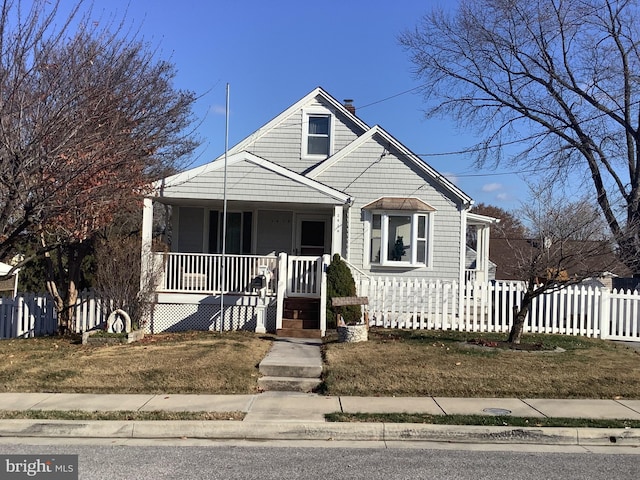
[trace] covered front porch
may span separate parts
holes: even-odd
[[[224,162],[218,161],[166,179],[157,184],[155,194],[144,201],[142,242],[144,271],[155,272],[157,304],[149,322],[152,331],[193,328],[202,329],[240,329],[282,331],[293,326],[287,321],[289,313],[297,321],[300,312],[288,306],[287,299],[305,298],[316,305],[317,314],[312,322],[304,321],[304,329],[323,335],[326,329],[322,288],[324,265],[333,253],[342,254],[344,218],[352,203],[350,196],[244,151],[229,158],[228,175],[222,175]]]
[[[198,330],[209,330],[216,331],[245,329],[260,333],[275,332],[282,336],[321,337],[326,333],[326,277],[324,273],[330,261],[329,255],[315,256],[294,256],[283,253],[276,255],[238,255],[170,253],[152,252],[152,260],[159,275],[156,289],[157,303],[149,320],[148,330],[152,333],[163,331]]]

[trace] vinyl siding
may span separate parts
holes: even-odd
[[[302,108],[286,119],[273,129],[247,146],[246,150],[256,155],[274,162],[297,173],[302,173],[317,164],[320,160],[314,159],[302,159],[303,123],[303,111]],[[330,109],[331,114],[335,116],[334,131],[332,132],[334,145],[334,153],[340,150],[357,138],[357,127],[346,121],[346,117],[337,114],[334,110]],[[308,108],[321,107],[328,107],[316,101],[304,107]]]
[[[279,174],[244,160],[229,167],[227,173],[227,200],[232,201],[279,202],[306,204],[336,204],[335,200],[305,185],[293,181]],[[181,184],[167,188],[162,196],[169,198],[187,198],[197,200],[214,200],[223,198],[224,188],[224,176],[221,168],[210,172],[201,174]]]
[[[367,270],[363,256],[366,241],[362,207],[367,204],[381,197],[414,197],[419,198],[435,208],[433,220],[432,266],[425,268],[393,268],[373,266],[371,272],[377,275],[387,275],[400,274],[405,277],[422,277],[446,280],[458,280],[460,265],[461,214],[458,203],[447,194],[445,189],[441,187],[431,178],[424,178],[423,173],[413,166],[401,160],[398,152],[388,152],[374,137],[349,155],[319,175],[315,179],[354,197],[354,205],[349,209],[350,239],[349,257],[352,264],[359,268]]]

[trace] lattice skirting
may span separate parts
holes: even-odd
[[[257,306],[253,305],[224,305],[224,318],[221,325],[220,310],[220,305],[213,303],[196,304],[186,303],[158,303],[155,307],[149,323],[146,328],[146,333],[172,332],[194,330],[206,330],[219,331],[222,326],[222,331],[241,330],[256,331]],[[268,332],[276,332],[276,305],[266,307],[265,318],[265,326]]]

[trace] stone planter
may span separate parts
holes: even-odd
[[[368,339],[368,329],[366,324],[361,324],[357,325],[353,325],[341,326],[337,327],[338,337],[338,342],[350,342],[348,343],[367,341]]]
[[[82,338],[82,344],[97,345],[102,345],[125,344],[132,343],[140,340],[144,338],[144,330],[139,330],[131,331],[125,335],[119,336],[97,336],[96,334],[102,330],[92,330],[83,333]]]

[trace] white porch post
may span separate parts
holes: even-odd
[[[153,261],[152,252],[152,240],[153,218],[153,201],[149,198],[145,198],[143,204],[142,232],[141,251],[141,267],[140,288],[143,289],[146,287],[148,280],[148,275],[152,270]]]
[[[483,226],[478,225],[476,228],[477,234],[476,257],[476,274],[480,276],[480,278],[476,278],[476,281],[484,283],[488,282],[489,254],[490,230],[488,226],[483,225]]]
[[[342,250],[343,224],[344,212],[342,206],[335,206],[333,215],[332,220],[332,227],[331,250],[331,256],[337,253],[342,256]]]

